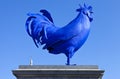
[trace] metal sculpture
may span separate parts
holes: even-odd
[[[39,47],[40,45],[44,45],[43,49],[47,49],[49,53],[54,54],[58,54],[62,53],[66,55],[67,57],[67,65],[70,65],[70,59],[74,54],[84,43],[88,37],[90,30],[90,21],[91,23],[93,19],[91,15],[93,13],[92,11],[92,7],[90,6],[86,6],[84,3],[84,7],[80,6],[80,8],[75,11],[79,12],[76,18],[71,21],[71,22],[66,25],[62,27],[57,27],[53,22],[53,20],[50,14],[47,10],[43,9],[44,10],[40,10],[41,14],[39,13],[28,13],[28,19],[26,21],[26,30],[30,37],[32,37],[33,40],[36,46]]]

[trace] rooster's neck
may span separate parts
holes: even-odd
[[[83,28],[88,29],[90,28],[90,22],[88,17],[82,13],[79,13],[77,17],[76,17],[74,21],[75,21],[79,24],[82,24],[83,26]]]
[[[83,22],[89,21],[89,18],[84,14],[83,13],[79,13],[75,19],[81,21],[85,21]]]

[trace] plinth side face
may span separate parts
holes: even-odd
[[[20,68],[16,70],[13,70],[13,74],[18,78],[16,79],[102,79],[102,78],[104,71],[105,70],[102,70],[98,69],[98,66],[54,66],[56,65],[52,66],[38,66],[40,65],[34,66],[29,66],[23,65],[18,67]]]

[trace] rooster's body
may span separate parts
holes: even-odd
[[[68,24],[66,26],[62,27],[61,28],[54,25],[53,20],[51,17],[50,13],[46,10],[41,10],[40,12],[44,13],[41,15],[42,14],[38,14],[28,13],[29,17],[26,22],[26,29],[28,33],[33,39],[35,43],[35,44],[38,48],[39,44],[44,44],[46,45],[42,48],[44,49],[46,49],[50,52],[48,53],[57,54],[64,53],[67,57],[67,65],[71,64],[70,63],[70,59],[79,48],[83,45],[87,38],[90,30],[90,22],[92,21],[91,14],[92,13],[91,11],[92,7],[91,6],[87,7],[86,6],[85,4],[84,7],[79,7],[81,8],[76,10],[80,12],[79,13],[77,17]]]

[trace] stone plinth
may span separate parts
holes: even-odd
[[[27,65],[20,65],[18,69],[14,70],[13,69],[13,74],[15,75],[17,79],[102,79],[102,78],[104,71],[105,70],[101,70],[97,68],[99,67],[95,65],[78,65],[72,66],[56,65],[31,65],[33,66]]]

